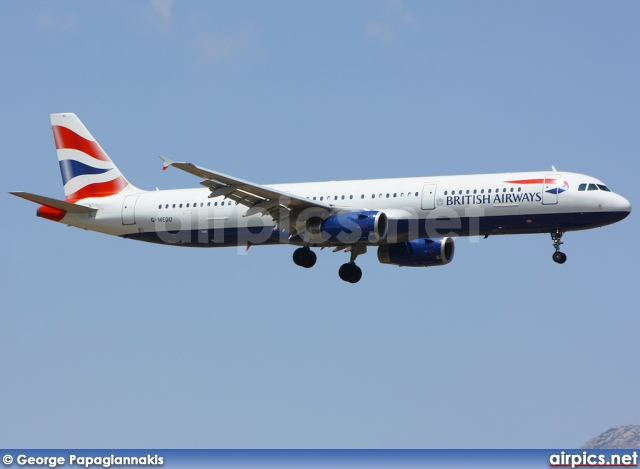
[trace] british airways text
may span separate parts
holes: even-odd
[[[541,202],[542,196],[540,192],[532,193],[522,192],[524,193],[502,193],[493,195],[485,194],[459,195],[446,196],[446,205],[461,205],[496,204],[502,204],[526,202]]]

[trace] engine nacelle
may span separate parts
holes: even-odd
[[[364,241],[375,243],[385,238],[387,234],[387,217],[383,212],[373,211],[363,211],[359,212],[351,212],[334,215],[324,219],[320,218],[312,218],[307,221],[306,226],[307,231],[311,236],[311,241],[316,243],[327,242],[336,242],[348,244]]]
[[[448,264],[453,258],[455,249],[453,239],[448,237],[432,239],[430,238],[422,238],[400,243],[382,245],[378,247],[378,258],[381,263],[410,267],[419,267],[436,266]]]

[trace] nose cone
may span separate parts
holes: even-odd
[[[618,194],[618,199],[614,204],[616,209],[620,211],[625,212],[628,214],[631,212],[631,205],[629,201],[625,198],[619,195]]]
[[[610,207],[611,207],[609,211],[616,214],[618,221],[623,219],[627,217],[631,211],[631,205],[629,201],[625,198],[617,194],[611,194],[616,196],[610,203]]]

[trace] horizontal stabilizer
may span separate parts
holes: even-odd
[[[69,213],[91,213],[97,211],[97,209],[91,208],[85,206],[67,202],[47,197],[19,191],[9,193],[30,201],[65,211]]]

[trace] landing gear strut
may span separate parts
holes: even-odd
[[[296,265],[306,268],[310,268],[314,266],[317,260],[317,255],[308,247],[306,246],[301,248],[296,249],[293,254],[293,260]]]
[[[355,260],[357,256],[366,252],[366,246],[362,246],[357,244],[350,247],[351,253],[351,257],[349,262],[342,265],[339,270],[339,275],[342,280],[351,283],[357,283],[362,277],[362,270],[355,264]]]
[[[554,232],[551,232],[551,236],[555,250],[554,255],[553,253],[552,258],[557,264],[562,264],[566,262],[567,258],[566,254],[560,251],[560,245],[564,243],[561,240],[564,233],[558,229]]]

